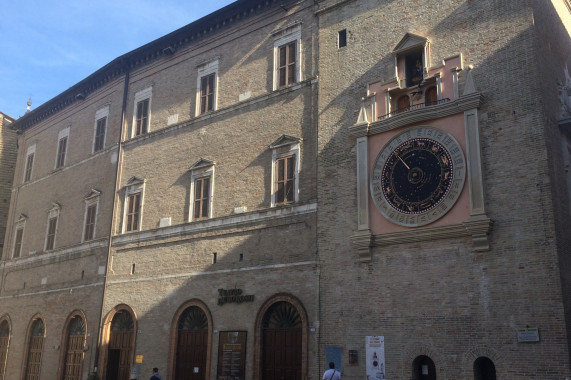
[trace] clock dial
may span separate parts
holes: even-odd
[[[394,223],[405,226],[418,226],[431,223],[444,215],[452,206],[460,194],[464,183],[465,171],[465,161],[461,148],[455,139],[449,134],[436,128],[426,127],[419,127],[406,130],[396,135],[383,147],[374,164],[371,181],[371,190],[375,204],[380,212],[389,220]]]
[[[381,182],[384,196],[390,205],[401,212],[419,214],[437,206],[447,193],[452,183],[453,168],[451,154],[437,141],[425,138],[415,138],[400,145],[390,154],[384,165]]]

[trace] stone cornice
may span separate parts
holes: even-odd
[[[408,230],[384,234],[373,235],[372,245],[381,247],[399,244],[445,239],[464,237],[471,236],[473,239],[473,246],[474,250],[480,251],[489,249],[489,246],[485,246],[479,239],[483,238],[487,241],[487,235],[491,232],[493,221],[485,216],[480,217],[472,217],[462,223],[443,226],[414,228]]]
[[[82,255],[90,255],[95,253],[93,251],[108,247],[108,239],[105,237],[82,243],[55,249],[47,253],[45,252],[38,252],[15,259],[7,259],[2,262],[3,266],[8,269],[12,268],[16,268],[27,265],[38,266],[46,265],[46,262],[55,262],[64,258],[69,259]]]
[[[266,101],[303,88],[312,86],[317,83],[317,78],[313,77],[291,86],[286,87],[248,99],[220,109],[203,114],[185,121],[152,131],[148,133],[133,137],[123,142],[125,147],[153,138],[157,136],[172,132],[181,129],[187,128],[199,122],[206,120],[213,119],[232,112]]]
[[[349,127],[350,134],[355,138],[372,135],[385,132],[410,125],[426,121],[453,115],[472,109],[479,108],[483,101],[483,95],[478,92],[464,95],[453,101],[436,105],[412,110],[395,115],[385,119],[376,121],[369,124],[363,123]]]
[[[60,94],[13,122],[10,127],[21,132],[32,127],[51,116],[60,112],[75,103],[83,101],[89,94],[122,77],[128,72],[141,67],[149,65],[159,59],[163,59],[167,56],[172,56],[178,50],[192,44],[201,43],[215,36],[242,21],[253,17],[272,7],[275,11],[284,12],[280,6],[284,3],[294,3],[299,0],[268,0],[245,0],[235,2],[185,26],[123,55],[115,59],[89,76]]]
[[[472,237],[472,249],[477,252],[487,251],[490,249],[489,242],[489,235],[492,231],[493,221],[485,215],[473,215],[464,222],[443,226],[433,226],[413,228],[402,231],[383,234],[377,234],[373,235],[370,230],[363,230],[357,231],[350,236],[351,241],[354,248],[358,255],[359,261],[366,263],[372,261],[372,247],[386,247],[394,245],[428,241],[466,237]]]
[[[356,1],[354,0],[341,0],[331,5],[329,5],[315,11],[315,15],[320,16],[323,14],[345,5],[349,3]]]
[[[115,248],[134,244],[138,247],[146,244],[161,243],[170,239],[188,239],[205,234],[214,234],[219,235],[227,233],[232,233],[234,228],[246,228],[249,226],[254,226],[262,225],[266,228],[268,222],[317,212],[317,203],[310,203],[306,204],[298,204],[281,207],[277,207],[241,214],[237,214],[195,222],[188,222],[183,224],[113,236],[112,244]]]

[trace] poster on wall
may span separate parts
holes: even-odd
[[[367,380],[385,380],[385,365],[384,342],[384,336],[366,336],[366,368]]]
[[[247,332],[243,331],[221,331],[219,335],[218,371],[217,380],[244,380],[245,378],[246,341]]]

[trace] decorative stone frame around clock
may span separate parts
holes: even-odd
[[[372,168],[370,185],[373,201],[383,216],[395,224],[407,227],[417,227],[432,223],[440,218],[450,210],[458,198],[464,185],[466,165],[462,149],[454,137],[450,134],[437,128],[421,126],[407,129],[394,136],[383,148],[379,153]],[[451,180],[450,186],[444,195],[433,208],[419,213],[406,213],[394,208],[385,197],[382,187],[382,174],[385,164],[393,151],[402,144],[417,138],[431,140],[438,143],[442,148],[447,150],[450,156]]]
[[[471,237],[474,251],[486,251],[490,249],[488,237],[494,222],[486,215],[481,165],[478,109],[483,101],[483,95],[476,90],[471,70],[467,70],[463,94],[452,101],[425,108],[416,109],[384,119],[369,122],[368,111],[364,101],[356,124],[349,127],[349,132],[356,140],[357,188],[357,228],[351,236],[352,242],[359,255],[360,261],[367,262],[371,260],[371,248],[414,242],[452,238]],[[377,234],[372,234],[370,227],[369,203],[372,199],[369,194],[368,137],[378,134],[456,114],[464,112],[466,170],[470,208],[469,217],[463,222],[446,225],[430,225],[412,228],[400,231]],[[459,69],[452,74],[456,75],[462,70]],[[368,99],[375,98],[369,95]]]

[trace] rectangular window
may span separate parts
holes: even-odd
[[[63,167],[65,164],[66,154],[67,148],[68,136],[66,136],[59,139],[58,146],[57,158],[56,165],[56,169],[59,168]]]
[[[57,217],[58,216],[49,218],[48,223],[48,227],[46,239],[46,245],[45,249],[46,251],[53,250],[55,247],[56,228],[57,226]]]
[[[136,130],[135,135],[138,136],[147,133],[148,129],[149,104],[149,99],[144,99],[144,100],[137,102],[136,113]]]
[[[201,64],[198,68],[197,75],[196,100],[196,106],[195,115],[200,115],[212,111],[217,110],[217,99],[218,73],[219,61],[216,59]]]
[[[107,117],[104,117],[97,120],[96,123],[94,143],[93,153],[103,150],[105,146],[105,141],[106,125]]]
[[[276,204],[292,202],[294,201],[295,177],[295,156],[293,155],[276,159],[276,177],[275,191],[276,189],[275,200]]]
[[[194,215],[193,219],[208,218],[210,213],[210,177],[203,177],[195,179],[194,184]]]
[[[31,154],[28,154],[26,162],[25,175],[24,182],[28,182],[31,181],[32,176],[32,172],[34,157],[34,153],[29,153]]]
[[[206,76],[201,77],[200,101],[201,107],[200,112],[201,114],[210,111],[214,110],[215,90],[215,72]]]
[[[341,48],[346,46],[347,44],[347,33],[346,29],[344,29],[338,32],[338,47]]]
[[[84,241],[94,240],[95,234],[95,223],[97,207],[97,203],[88,206],[86,212],[85,224],[84,233]]]
[[[126,224],[125,231],[135,231],[139,229],[140,210],[141,202],[141,193],[136,193],[129,196],[127,204]]]
[[[21,252],[23,237],[24,228],[22,227],[18,227],[16,231],[15,241],[14,245],[13,258],[16,258],[21,256]]]
[[[295,41],[279,47],[278,57],[278,67],[279,87],[283,87],[296,82],[296,48],[297,42]]]

